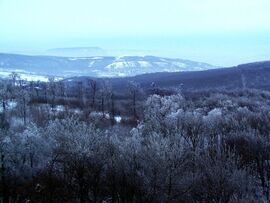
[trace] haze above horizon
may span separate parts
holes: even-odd
[[[270,0],[203,0],[191,0],[187,1],[181,0],[150,0],[146,1],[140,0],[115,0],[111,1],[101,0],[6,0],[0,0],[0,52],[33,53],[38,53],[51,48],[97,46],[109,51],[112,55],[118,54],[159,55],[157,56],[184,58],[198,61],[202,61],[221,66],[229,66],[248,62],[266,60],[270,60]]]

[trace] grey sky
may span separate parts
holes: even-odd
[[[185,58],[204,61],[218,65],[228,66],[246,62],[270,59],[270,0],[264,0],[137,0],[0,0],[0,52],[30,52],[41,51],[49,48],[83,46],[99,46],[114,53],[129,54],[151,54],[163,56]]]

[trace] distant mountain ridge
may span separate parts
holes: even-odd
[[[147,89],[151,88],[153,83],[158,87],[176,87],[180,87],[184,90],[191,90],[223,88],[227,89],[242,88],[252,88],[270,90],[270,61],[265,61],[243,64],[237,66],[225,68],[218,68],[209,64],[179,59],[173,59],[150,56],[134,56],[112,57],[66,57],[44,56],[31,56],[11,54],[0,54],[0,77],[7,77],[13,71],[20,73],[25,78],[30,78],[30,80],[41,80],[46,81],[45,75],[49,75],[58,76],[58,79],[65,78],[65,82],[77,84],[78,81],[86,81],[90,78],[102,81],[104,77],[110,81],[114,89],[121,92],[126,88],[129,81],[133,81],[138,83],[143,87]]]
[[[233,67],[227,68],[223,68],[200,71],[185,72],[165,73],[153,73],[140,75],[128,78],[124,78],[120,79],[113,78],[111,79],[113,86],[114,84],[115,89],[119,89],[130,80],[138,83],[142,86],[146,88],[150,88],[153,83],[159,87],[180,87],[184,90],[191,90],[214,89],[221,88],[225,89],[250,88],[268,90],[270,90],[270,61],[261,61],[263,62],[258,62],[243,64]]]
[[[133,76],[141,74],[160,72],[172,72],[193,71],[214,69],[218,67],[209,64],[187,60],[166,58],[153,56],[133,56],[111,57],[98,56],[94,57],[68,57],[46,56],[33,56],[13,54],[2,54],[0,56],[0,69],[6,71],[18,71],[29,72],[33,74],[37,74],[54,75],[64,77],[80,76],[103,77],[124,77]]]
[[[257,89],[270,90],[270,61],[265,61],[261,62],[258,62],[238,65],[238,66],[227,68],[223,68],[200,71],[178,72],[166,72],[150,73],[131,77],[115,78],[111,78],[107,79],[112,85],[114,90],[119,93],[120,92],[129,91],[127,89],[129,81],[133,81],[139,84],[144,89],[151,89],[153,84],[159,88],[180,88],[184,91],[187,90],[198,91],[196,90],[222,89],[247,89],[245,88]],[[67,83],[76,85],[79,81],[87,83],[89,77],[74,77],[72,78],[68,78],[63,81],[67,82]],[[94,79],[98,81],[102,81],[102,79]]]

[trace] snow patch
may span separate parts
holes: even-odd
[[[115,116],[114,118],[117,123],[121,123],[122,117],[120,116]]]
[[[6,104],[6,110],[10,110],[14,109],[17,105],[17,102],[13,101],[14,100],[9,100]],[[3,107],[1,104],[0,108],[0,112],[3,112]]]
[[[142,67],[146,68],[147,67],[151,67],[152,66],[149,62],[145,61],[138,61],[139,65]]]
[[[104,57],[91,57],[92,60],[100,60],[104,59]]]
[[[88,67],[92,67],[95,63],[95,61],[91,61],[88,66]]]

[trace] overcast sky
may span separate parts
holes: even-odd
[[[163,56],[185,58],[207,62],[217,65],[228,66],[246,62],[270,59],[270,0],[265,0],[0,0],[0,52],[34,52],[59,47],[97,46],[109,50],[124,50],[120,53],[153,54]]]

